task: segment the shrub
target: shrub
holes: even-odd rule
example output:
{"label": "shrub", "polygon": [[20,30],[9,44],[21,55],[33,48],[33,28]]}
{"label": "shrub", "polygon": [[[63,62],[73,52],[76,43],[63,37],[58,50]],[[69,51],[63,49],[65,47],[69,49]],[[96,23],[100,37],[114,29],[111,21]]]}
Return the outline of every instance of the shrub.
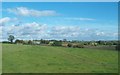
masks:
{"label": "shrub", "polygon": [[77,48],[77,45],[72,45],[73,48]]}
{"label": "shrub", "polygon": [[54,46],[62,46],[62,42],[60,41],[53,41],[55,42],[51,45]]}
{"label": "shrub", "polygon": [[8,41],[3,41],[2,43],[10,44],[10,42]]}
{"label": "shrub", "polygon": [[29,39],[28,44],[31,45],[32,43],[31,39],[30,41]]}
{"label": "shrub", "polygon": [[84,48],[84,45],[82,44],[75,44],[71,47],[76,48]]}
{"label": "shrub", "polygon": [[21,43],[22,44],[25,42],[22,40],[18,40],[18,38],[15,42],[15,44]]}
{"label": "shrub", "polygon": [[77,48],[84,48],[84,45],[81,44],[77,44]]}
{"label": "shrub", "polygon": [[69,47],[72,47],[72,44],[70,43],[69,42],[67,46]]}

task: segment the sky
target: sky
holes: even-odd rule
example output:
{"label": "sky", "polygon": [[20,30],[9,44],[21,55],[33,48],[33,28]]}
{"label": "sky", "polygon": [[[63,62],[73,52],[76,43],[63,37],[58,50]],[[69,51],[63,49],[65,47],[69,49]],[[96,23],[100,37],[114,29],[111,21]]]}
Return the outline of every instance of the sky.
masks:
{"label": "sky", "polygon": [[71,40],[117,40],[118,36],[118,3],[116,2],[3,2],[2,5],[2,9],[0,9],[1,12],[2,10],[2,16],[0,16],[0,33],[2,36],[1,40],[7,40],[8,36],[10,35],[14,35],[16,39],[32,40],[41,39],[53,39],[60,40],[64,39]]}
{"label": "sky", "polygon": [[2,2],[118,2],[120,0],[2,0]]}

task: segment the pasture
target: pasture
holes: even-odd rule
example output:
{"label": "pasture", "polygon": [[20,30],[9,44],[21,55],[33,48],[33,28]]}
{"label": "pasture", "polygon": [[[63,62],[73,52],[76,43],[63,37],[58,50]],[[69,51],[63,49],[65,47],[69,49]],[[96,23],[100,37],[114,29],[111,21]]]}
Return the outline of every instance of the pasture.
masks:
{"label": "pasture", "polygon": [[35,45],[37,46],[31,45],[25,45],[7,44],[2,44],[2,51],[3,61],[2,59],[3,64],[2,65],[3,69],[3,73],[117,73],[118,71],[118,52],[116,51],[108,50],[88,49],[90,48],[69,48],[61,47],[45,46],[41,46]]}
{"label": "pasture", "polygon": [[2,72],[2,44],[0,42],[0,75]]}

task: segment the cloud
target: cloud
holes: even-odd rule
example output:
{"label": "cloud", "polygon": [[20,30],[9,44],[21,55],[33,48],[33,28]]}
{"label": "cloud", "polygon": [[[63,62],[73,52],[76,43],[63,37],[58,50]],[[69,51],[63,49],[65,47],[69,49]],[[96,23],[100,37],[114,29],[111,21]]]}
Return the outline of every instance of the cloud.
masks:
{"label": "cloud", "polygon": [[41,24],[34,22],[30,23],[25,23],[21,25],[17,26],[13,24],[14,25],[11,25],[3,26],[3,30],[4,34],[3,36],[7,39],[7,35],[12,34],[17,38],[26,39],[32,39],[30,38],[35,39],[42,39],[40,38],[47,39],[60,39],[67,38],[78,37],[80,34],[80,27],[76,26],[52,26],[52,27],[45,24]]}
{"label": "cloud", "polygon": [[13,24],[12,25],[8,25],[2,26],[3,30],[1,31],[5,33],[3,35],[6,39],[7,37],[6,36],[11,34],[15,36],[16,38],[27,39],[34,38],[34,39],[38,37],[39,35],[40,38],[44,36],[46,34],[46,30],[47,28],[46,24],[41,24],[34,22],[30,23],[25,23],[17,26]]}
{"label": "cloud", "polygon": [[78,26],[55,26],[51,28],[51,30],[50,35],[55,36],[59,36],[57,37],[61,36],[59,37],[65,37],[63,38],[68,37],[78,37],[76,36],[80,35],[80,27]]}
{"label": "cloud", "polygon": [[2,27],[0,25],[0,38],[2,34]]}
{"label": "cloud", "polygon": [[5,18],[1,18],[0,21],[0,26],[2,26],[6,24],[14,22],[14,23],[18,21],[19,20],[15,17],[13,18],[7,17],[3,17]]}
{"label": "cloud", "polygon": [[[31,22],[33,23],[24,23],[20,25],[17,25],[17,26],[14,24],[1,26],[0,28],[0,30],[2,26],[3,30],[2,28],[3,35],[2,33],[3,39],[7,39],[9,34],[10,34],[14,35],[16,39],[25,39],[23,40],[27,39],[26,40],[32,39],[30,40],[37,39],[59,39],[61,40],[65,38],[65,39],[72,40],[96,40],[107,39],[111,39],[116,37],[118,33],[107,32],[98,30],[98,29],[82,28],[79,26],[62,26],[64,25],[56,26],[50,26],[45,24],[41,24],[36,22]],[[1,31],[0,33],[1,35]]]}
{"label": "cloud", "polygon": [[32,16],[36,17],[47,16],[53,16],[57,15],[56,11],[50,10],[40,10],[42,11],[39,10],[29,9],[25,7],[15,7],[17,8],[9,9],[11,8],[7,9],[9,13],[10,12],[18,15],[25,16]]}
{"label": "cloud", "polygon": [[116,36],[120,35],[117,33],[112,34],[115,36]]}
{"label": "cloud", "polygon": [[102,36],[107,35],[103,32],[97,32],[96,35],[98,36]]}
{"label": "cloud", "polygon": [[10,21],[11,19],[8,17],[3,17],[5,18],[1,18],[0,21],[0,26]]}
{"label": "cloud", "polygon": [[68,20],[73,20],[84,21],[93,21],[97,19],[89,18],[64,18]]}

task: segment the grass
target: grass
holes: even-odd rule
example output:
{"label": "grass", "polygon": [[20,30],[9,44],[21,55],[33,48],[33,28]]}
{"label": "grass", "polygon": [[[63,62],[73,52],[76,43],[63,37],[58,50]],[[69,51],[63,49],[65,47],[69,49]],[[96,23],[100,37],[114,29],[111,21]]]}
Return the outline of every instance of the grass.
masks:
{"label": "grass", "polygon": [[24,45],[6,44],[4,44],[2,45],[3,49],[2,53],[3,55],[3,66],[2,64],[3,69],[3,73],[117,73],[118,71],[118,53],[117,51],[107,50],[88,49],[86,48],[68,48],[60,47],[44,46],[40,46]]}
{"label": "grass", "polygon": [[0,75],[2,72],[2,44],[0,42]]}

